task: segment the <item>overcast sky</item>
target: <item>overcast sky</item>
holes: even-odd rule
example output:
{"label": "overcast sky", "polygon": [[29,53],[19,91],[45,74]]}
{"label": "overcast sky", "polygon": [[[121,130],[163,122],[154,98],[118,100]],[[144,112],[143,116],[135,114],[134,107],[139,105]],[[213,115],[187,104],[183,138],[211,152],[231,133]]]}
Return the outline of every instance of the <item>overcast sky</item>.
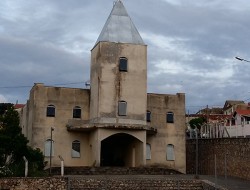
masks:
{"label": "overcast sky", "polygon": [[[244,0],[127,0],[122,0],[127,10],[148,48],[148,92],[170,94],[181,92],[186,93],[186,109],[192,113],[206,106],[213,107],[223,106],[225,101],[229,99],[246,100],[250,98],[250,63],[238,61],[233,57],[237,56],[250,60],[250,0]],[[0,102],[25,103],[29,96],[29,92],[34,83],[40,82],[49,85],[73,87],[85,87],[85,81],[89,81],[90,73],[90,53],[113,6],[113,0],[4,0],[0,0]]]}

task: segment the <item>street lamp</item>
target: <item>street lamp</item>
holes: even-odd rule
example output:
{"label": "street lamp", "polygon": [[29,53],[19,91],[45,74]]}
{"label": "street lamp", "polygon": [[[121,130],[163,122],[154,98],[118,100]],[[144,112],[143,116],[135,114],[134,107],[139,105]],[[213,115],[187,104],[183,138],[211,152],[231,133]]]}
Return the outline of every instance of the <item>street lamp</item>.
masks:
{"label": "street lamp", "polygon": [[52,156],[52,141],[53,143],[52,133],[54,130],[54,129],[52,126],[50,129],[50,166],[49,173],[51,176],[51,170]]}
{"label": "street lamp", "polygon": [[240,61],[250,62],[250,61],[247,60],[239,57],[236,57],[234,58]]}

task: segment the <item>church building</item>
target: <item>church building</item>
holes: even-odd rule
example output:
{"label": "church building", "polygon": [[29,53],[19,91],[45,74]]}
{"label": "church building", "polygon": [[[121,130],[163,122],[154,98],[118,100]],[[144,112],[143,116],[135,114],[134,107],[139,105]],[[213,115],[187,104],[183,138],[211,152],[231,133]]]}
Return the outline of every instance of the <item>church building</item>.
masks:
{"label": "church building", "polygon": [[179,93],[172,95],[147,93],[147,47],[128,14],[121,0],[117,0],[98,38],[91,51],[90,89],[47,86],[42,83],[35,83],[31,90],[29,99],[21,112],[21,127],[31,146],[42,150],[47,161],[51,161],[51,166],[60,166],[59,154],[64,160],[65,166],[93,166],[97,167],[108,166],[130,167],[153,166],[170,168],[185,173],[186,169],[185,130],[185,94]]}

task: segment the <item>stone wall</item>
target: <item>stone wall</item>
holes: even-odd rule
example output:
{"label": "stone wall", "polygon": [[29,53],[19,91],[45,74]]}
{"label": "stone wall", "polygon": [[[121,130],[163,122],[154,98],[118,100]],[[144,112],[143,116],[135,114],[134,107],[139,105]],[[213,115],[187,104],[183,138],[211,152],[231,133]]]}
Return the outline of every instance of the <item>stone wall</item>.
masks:
{"label": "stone wall", "polygon": [[[198,152],[199,157],[198,168],[198,174],[213,175],[215,174],[215,159],[216,161],[216,169],[217,175],[223,175],[239,177],[241,178],[250,180],[250,138],[224,138],[220,139],[198,139]],[[196,148],[196,142],[195,138],[190,140],[187,140],[186,144],[187,158],[186,156],[187,162],[187,174],[194,174],[196,170],[195,162]]]}
{"label": "stone wall", "polygon": [[97,179],[93,177],[89,177],[91,178],[75,178],[70,182],[72,182],[71,186],[71,190],[86,189],[102,189],[115,190],[119,189],[130,190],[140,189],[147,190],[159,189],[164,190],[180,189],[191,190],[203,190],[202,183],[200,180],[184,180],[166,179],[160,178],[156,179],[152,178],[147,178],[147,179],[135,177],[133,179],[131,178],[119,178],[109,177],[101,179]]}
{"label": "stone wall", "polygon": [[[0,190],[76,190],[83,189],[88,190],[101,189],[118,190],[116,189],[125,190],[131,190],[138,189],[151,190],[155,189],[168,190],[176,189],[191,190],[210,190],[214,189],[214,184],[207,181],[182,179],[169,178],[165,176],[150,177],[134,176],[124,176],[120,177],[116,176],[100,176],[95,176],[76,177],[64,178],[27,178],[0,178]],[[225,189],[217,186],[217,190],[227,190]]]}
{"label": "stone wall", "polygon": [[68,181],[67,178],[59,178],[52,177],[54,178],[47,177],[45,178],[0,178],[0,190],[67,190]]}

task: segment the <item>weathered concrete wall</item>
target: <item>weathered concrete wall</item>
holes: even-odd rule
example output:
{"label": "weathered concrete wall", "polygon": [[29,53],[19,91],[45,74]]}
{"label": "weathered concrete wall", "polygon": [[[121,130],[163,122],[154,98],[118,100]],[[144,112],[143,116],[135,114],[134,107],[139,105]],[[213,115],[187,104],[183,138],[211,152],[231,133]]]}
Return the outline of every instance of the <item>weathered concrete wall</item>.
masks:
{"label": "weathered concrete wall", "polygon": [[[147,165],[163,165],[177,170],[185,174],[186,168],[186,161],[185,138],[185,94],[179,93],[175,95],[157,94],[148,94],[147,101],[147,110],[151,112],[151,122],[148,122],[147,124],[157,129],[157,133],[154,135],[148,135],[147,141],[151,146],[152,157],[151,160],[147,160]],[[174,145],[174,153],[175,159],[170,161],[166,157],[167,153],[166,152],[168,143]],[[166,116],[168,112],[173,112],[174,116],[174,123],[166,123]]]}
{"label": "weathered concrete wall", "polygon": [[[250,138],[224,138],[220,139],[198,139],[198,150],[199,154],[198,170],[199,174],[205,174],[214,175],[215,171],[215,154],[216,156],[216,169],[218,175],[225,175],[238,177],[250,180]],[[195,146],[196,140],[194,139],[192,140],[187,140],[186,146],[187,154],[187,173],[191,174],[195,172]]]}
{"label": "weathered concrete wall", "polygon": [[[90,118],[93,123],[116,123],[139,124],[146,124],[145,116],[146,114],[147,92],[147,46],[143,45],[129,44],[105,42],[99,42],[91,52],[91,87]],[[118,116],[118,101],[127,101],[127,116]],[[119,71],[119,61],[120,57],[126,57],[128,61],[128,71],[126,72]]]}
{"label": "weathered concrete wall", "polygon": [[[56,166],[60,165],[60,160],[57,155],[61,155],[64,159],[66,166],[89,165],[88,151],[89,153],[89,143],[88,134],[80,133],[68,132],[66,126],[69,122],[69,120],[82,121],[89,119],[89,90],[83,89],[72,88],[54,87],[45,86],[40,83],[34,85],[32,89],[30,94],[30,98],[27,104],[23,110],[23,117],[22,121],[21,126],[25,126],[28,128],[23,129],[25,135],[27,136],[31,146],[34,148],[38,148],[44,151],[44,147],[45,141],[51,138],[51,127],[55,128],[54,129],[52,136],[54,143],[54,155],[52,159],[52,165]],[[72,143],[75,139],[81,142],[81,158],[71,158]],[[55,117],[47,117],[46,113],[48,105],[55,105]],[[77,106],[81,107],[81,118],[73,118],[73,108]],[[49,161],[49,156],[44,159]]]}

